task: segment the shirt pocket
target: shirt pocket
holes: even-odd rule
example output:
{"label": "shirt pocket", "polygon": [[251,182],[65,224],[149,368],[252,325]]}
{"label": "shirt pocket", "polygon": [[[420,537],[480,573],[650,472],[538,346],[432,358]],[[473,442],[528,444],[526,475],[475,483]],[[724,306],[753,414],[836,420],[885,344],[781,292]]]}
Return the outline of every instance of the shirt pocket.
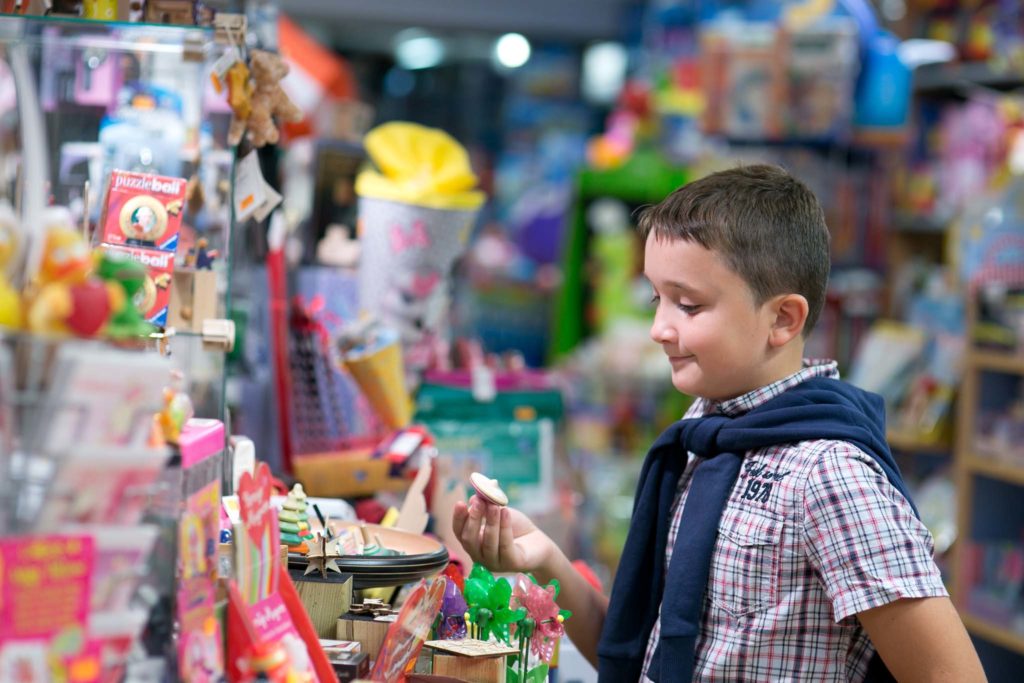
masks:
{"label": "shirt pocket", "polygon": [[782,544],[783,520],[772,512],[755,508],[726,508],[720,520],[718,529],[719,533],[711,563],[709,594],[711,602],[737,617],[763,610],[777,603]]}

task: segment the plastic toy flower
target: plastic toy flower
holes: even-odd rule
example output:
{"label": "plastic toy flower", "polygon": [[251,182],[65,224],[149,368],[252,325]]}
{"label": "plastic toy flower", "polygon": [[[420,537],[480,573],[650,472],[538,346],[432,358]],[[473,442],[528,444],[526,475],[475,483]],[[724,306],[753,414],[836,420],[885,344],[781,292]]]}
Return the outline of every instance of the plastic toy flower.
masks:
{"label": "plastic toy flower", "polygon": [[532,623],[532,633],[522,632],[518,637],[529,639],[530,648],[535,655],[546,663],[550,663],[554,650],[555,644],[565,632],[564,620],[572,614],[567,610],[560,610],[555,602],[560,588],[558,581],[554,580],[546,586],[540,586],[528,575],[518,573],[512,595],[512,606],[524,609],[526,614],[523,624]]}
{"label": "plastic toy flower", "polygon": [[486,568],[476,563],[465,583],[465,597],[468,608],[469,620],[479,628],[479,639],[487,641],[491,635],[506,643],[509,643],[509,626],[521,620],[526,614],[526,609],[510,607],[512,588],[508,581],[503,578],[496,580]]}

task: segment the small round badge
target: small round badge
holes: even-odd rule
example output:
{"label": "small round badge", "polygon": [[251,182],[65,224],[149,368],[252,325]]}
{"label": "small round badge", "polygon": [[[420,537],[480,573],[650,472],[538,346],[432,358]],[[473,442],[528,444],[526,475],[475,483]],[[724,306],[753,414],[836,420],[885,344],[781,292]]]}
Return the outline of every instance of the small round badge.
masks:
{"label": "small round badge", "polygon": [[119,217],[120,228],[126,238],[150,242],[155,242],[166,232],[168,223],[168,212],[162,203],[154,197],[143,195],[138,195],[127,200],[121,209]]}
{"label": "small round badge", "polygon": [[499,485],[497,480],[491,479],[480,473],[475,472],[470,475],[470,483],[479,495],[487,501],[500,507],[508,506],[508,497]]}

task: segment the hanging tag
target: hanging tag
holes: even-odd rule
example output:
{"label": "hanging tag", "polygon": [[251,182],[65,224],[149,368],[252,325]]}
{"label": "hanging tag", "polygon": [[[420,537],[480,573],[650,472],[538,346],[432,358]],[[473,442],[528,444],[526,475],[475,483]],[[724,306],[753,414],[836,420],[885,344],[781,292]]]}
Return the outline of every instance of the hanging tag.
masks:
{"label": "hanging tag", "polygon": [[266,183],[262,176],[256,151],[253,150],[237,163],[235,175],[235,191],[234,200],[235,217],[238,222],[245,222],[266,200],[265,188]]}
{"label": "hanging tag", "polygon": [[268,183],[263,179],[264,202],[254,211],[253,216],[258,221],[262,221],[282,202],[282,196]]}
{"label": "hanging tag", "polygon": [[219,95],[223,92],[226,86],[226,81],[227,73],[235,63],[241,61],[241,57],[237,47],[231,44],[224,52],[213,64],[211,67],[210,77],[215,90]]}

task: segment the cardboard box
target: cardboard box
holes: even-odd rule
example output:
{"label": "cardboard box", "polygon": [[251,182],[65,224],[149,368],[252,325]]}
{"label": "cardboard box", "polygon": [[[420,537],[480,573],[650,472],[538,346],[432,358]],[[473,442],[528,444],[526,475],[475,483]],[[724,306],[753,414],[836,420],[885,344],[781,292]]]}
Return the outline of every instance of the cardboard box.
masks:
{"label": "cardboard box", "polygon": [[103,249],[110,252],[118,252],[145,266],[147,270],[147,278],[143,287],[132,301],[147,321],[160,327],[165,327],[167,323],[174,265],[174,253],[131,246],[115,246],[104,244]]}
{"label": "cardboard box", "polygon": [[354,451],[316,454],[296,456],[293,460],[294,477],[302,483],[307,494],[316,497],[350,498],[373,495],[380,491],[399,491],[407,489],[412,480],[390,477],[390,462],[382,458],[370,458],[371,449],[362,449]]}
{"label": "cardboard box", "polygon": [[352,575],[337,573],[329,571],[325,579],[318,571],[304,575],[301,570],[290,570],[290,575],[302,602],[317,632],[319,638],[334,638],[337,631],[337,619],[348,612],[352,603]]}
{"label": "cardboard box", "polygon": [[365,652],[358,653],[339,655],[329,660],[340,683],[345,683],[365,677],[370,673],[370,659]]}
{"label": "cardboard box", "polygon": [[177,249],[180,224],[185,207],[186,179],[115,170],[111,172],[101,219],[101,240],[104,244],[139,246],[173,253]]}
{"label": "cardboard box", "polygon": [[359,642],[363,653],[368,655],[370,659],[375,659],[379,653],[392,621],[379,621],[369,615],[345,614],[336,621],[336,638],[340,640],[349,640]]}

